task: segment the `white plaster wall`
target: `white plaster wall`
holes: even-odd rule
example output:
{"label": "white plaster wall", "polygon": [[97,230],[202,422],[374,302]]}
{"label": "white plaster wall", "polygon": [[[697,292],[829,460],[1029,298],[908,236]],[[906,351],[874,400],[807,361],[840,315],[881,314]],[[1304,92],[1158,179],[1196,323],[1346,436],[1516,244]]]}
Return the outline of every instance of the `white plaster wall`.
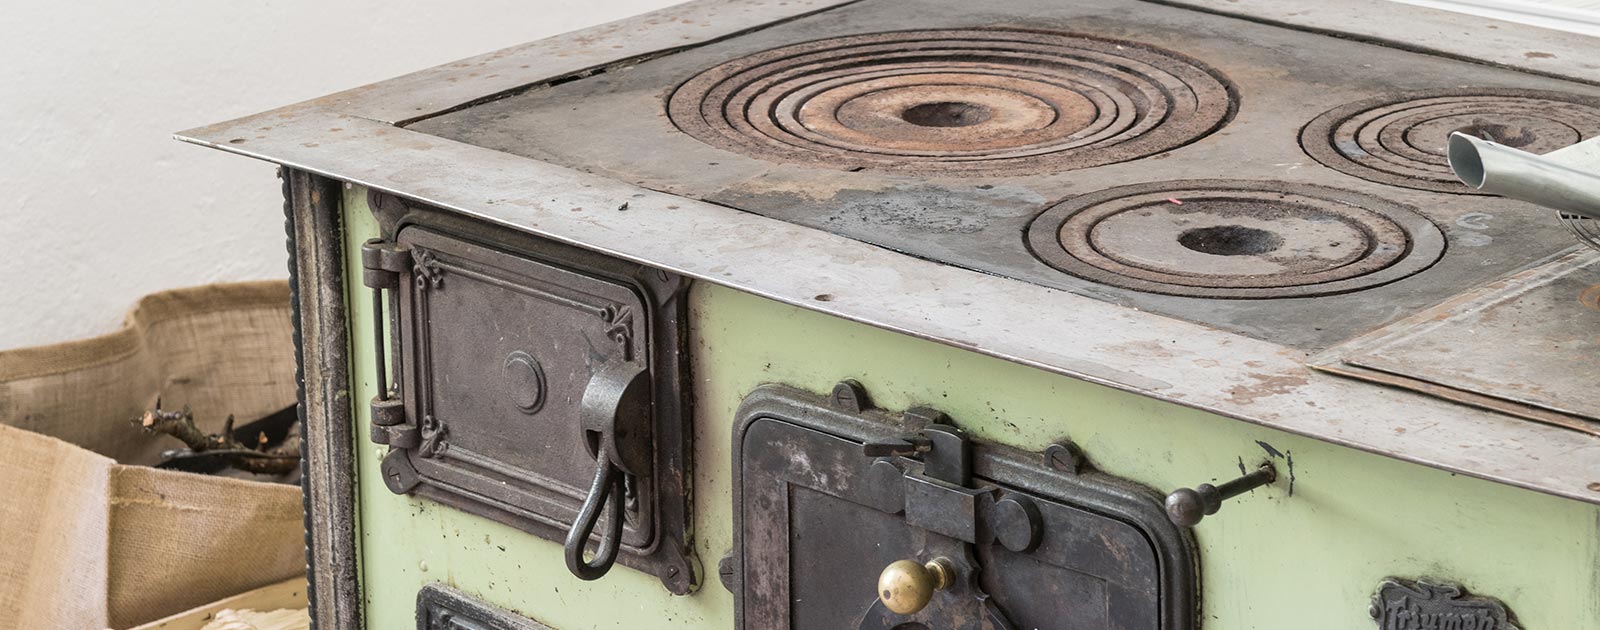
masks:
{"label": "white plaster wall", "polygon": [[223,281],[287,277],[280,190],[271,165],[171,141],[172,132],[260,111],[480,53],[674,4],[675,0],[470,0],[458,2],[269,0],[254,1],[170,0],[159,2],[0,0],[0,261],[0,349],[40,344],[109,332],[138,297],[161,289]]}

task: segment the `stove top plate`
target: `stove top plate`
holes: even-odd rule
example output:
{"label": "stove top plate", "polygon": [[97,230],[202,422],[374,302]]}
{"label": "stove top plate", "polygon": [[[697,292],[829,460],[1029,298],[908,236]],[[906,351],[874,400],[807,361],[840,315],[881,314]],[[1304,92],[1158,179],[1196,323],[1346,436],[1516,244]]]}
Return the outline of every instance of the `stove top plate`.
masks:
{"label": "stove top plate", "polygon": [[[1571,239],[1547,213],[1519,202],[1393,185],[1325,166],[1300,146],[1303,132],[1340,103],[1399,102],[1421,92],[1520,93],[1577,105],[1600,97],[1594,86],[1137,0],[962,2],[955,0],[865,0],[694,47],[613,64],[574,80],[559,81],[412,123],[408,129],[590,172],[659,191],[706,201],[842,235],[915,256],[1075,293],[1301,349],[1323,350],[1569,248]],[[1151,252],[1110,252],[1155,274],[1194,264],[1206,275],[1232,278],[1203,291],[1149,285],[1067,268],[1027,235],[1039,216],[1114,188],[1186,180],[1263,181],[1341,191],[1338,195],[1382,201],[1381,216],[1403,216],[1412,249],[1390,261],[1391,252],[1357,253],[1346,243],[1299,260],[1273,260],[1310,279],[1285,282],[1270,271],[1235,269],[1249,258],[1213,253],[1160,249],[1161,261],[1132,260]],[[960,76],[961,85],[936,88],[973,61],[974,32],[1006,40],[1041,38],[1061,58],[1094,54],[1105,66],[1155,68],[1184,80],[1194,97],[1164,89],[1173,112],[1221,89],[1229,95],[1231,115],[1191,104],[1193,117],[1081,150],[1055,151],[1062,136],[1019,134],[1019,130],[1049,127],[1046,105],[1066,120],[1064,128],[1094,129],[1082,102],[1097,93],[1081,87],[1045,94],[1045,87],[1003,94],[992,70]],[[962,51],[938,60],[914,83],[880,57],[862,57],[863,75],[840,74],[834,58],[795,85],[811,91],[772,90],[749,70],[843,46],[882,47],[906,53],[904,38]],[[1426,133],[1455,129],[1459,112],[1423,120],[1396,150],[1419,152],[1417,171],[1437,174]],[[1370,244],[1385,240],[1371,215],[1321,225],[1325,236],[1361,232]],[[1562,131],[1516,107],[1486,125],[1529,126],[1554,143]],[[1153,92],[1129,88],[1115,93],[1132,100]]]}

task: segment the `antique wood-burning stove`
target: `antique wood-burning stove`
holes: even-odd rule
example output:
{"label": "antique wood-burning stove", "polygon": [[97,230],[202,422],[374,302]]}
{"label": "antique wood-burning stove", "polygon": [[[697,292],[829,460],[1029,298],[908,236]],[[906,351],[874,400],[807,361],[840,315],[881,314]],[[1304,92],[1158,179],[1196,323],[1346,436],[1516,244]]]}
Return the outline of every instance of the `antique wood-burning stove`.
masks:
{"label": "antique wood-burning stove", "polygon": [[304,381],[309,547],[315,623],[324,628],[981,629],[1600,628],[1600,405],[1589,367],[1600,346],[1600,259],[1579,249],[1533,206],[1478,194],[1450,179],[1443,144],[1457,130],[1538,153],[1600,135],[1595,40],[1382,2],[1226,1],[699,0],[645,16],[498,52],[181,135],[185,140],[283,164]]}

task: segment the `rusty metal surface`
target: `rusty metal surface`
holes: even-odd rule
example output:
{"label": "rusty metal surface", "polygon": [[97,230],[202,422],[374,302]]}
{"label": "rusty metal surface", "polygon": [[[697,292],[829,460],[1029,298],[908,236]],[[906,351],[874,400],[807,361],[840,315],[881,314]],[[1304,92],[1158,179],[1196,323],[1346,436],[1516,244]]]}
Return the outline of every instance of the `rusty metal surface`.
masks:
{"label": "rusty metal surface", "polygon": [[[806,227],[642,187],[647,181],[624,181],[396,127],[373,115],[389,108],[425,110],[428,99],[384,83],[322,102],[299,105],[178,134],[186,141],[404,195],[483,221],[631,260],[794,305],[1221,415],[1433,467],[1587,502],[1600,502],[1594,471],[1600,470],[1600,443],[1590,436],[1436,399],[1319,373],[1306,367],[1304,351],[1033,284],[939,264]],[[1544,243],[1567,235],[1498,225],[1499,207],[1487,217],[1452,213],[1445,226],[1452,239],[1504,238]],[[497,79],[528,86],[576,72],[566,57],[506,53],[472,60],[516,59],[527,67]],[[446,67],[410,78],[460,104],[489,94],[445,80],[473,70]],[[576,46],[629,46],[631,40],[609,31],[576,33],[538,43],[539,51]],[[1015,200],[1021,219],[1041,200],[997,181],[988,200]],[[1363,23],[1398,23],[1402,5],[1363,2]],[[1538,50],[1542,40],[1507,25],[1499,31],[1516,50]],[[985,222],[954,209],[932,226],[966,231]],[[1306,95],[1317,107],[1358,98],[1322,85]],[[701,40],[691,25],[667,25],[660,33],[690,43]],[[1273,56],[1295,56],[1292,37],[1273,36]],[[1230,128],[1251,127],[1249,100]],[[943,206],[933,204],[912,214],[937,219]],[[1290,160],[1283,172],[1305,171],[1307,162]],[[806,273],[772,273],[772,269],[805,269]]]}
{"label": "rusty metal surface", "polygon": [[[1600,99],[1598,88],[1131,0],[960,2],[956,0],[868,0],[633,65],[624,70],[534,90],[411,124],[407,128],[554,163],[835,233],[931,260],[1032,282],[1299,348],[1318,351],[1557,252],[1569,243],[1560,226],[1525,204],[1407,189],[1357,178],[1319,164],[1300,147],[1301,130],[1336,104],[1470,85],[1495,90],[1561,92],[1578,99]],[[876,85],[872,57],[858,75],[839,74],[829,54],[881,51],[878,38],[921,37],[924,29],[1071,34],[1038,37],[1076,43],[1123,42],[1098,53],[1097,64],[1112,65],[1110,53],[1156,77],[1155,58],[1165,61],[1163,74],[1179,75],[1173,60],[1185,60],[1192,101],[1226,86],[1238,110],[1217,132],[1143,158],[1104,164],[1092,156],[1119,150],[1120,142],[1028,158],[980,159],[1009,151],[972,147],[977,155],[936,155],[959,144],[866,133],[845,138],[825,113],[837,112],[826,86]],[[1171,282],[1107,283],[1105,277],[1061,272],[1061,260],[1040,260],[1019,236],[1033,217],[1060,203],[1113,188],[1195,179],[1235,179],[1330,187],[1408,207],[1437,224],[1454,246],[1422,273],[1360,277],[1360,267],[1346,267],[1349,282],[1295,291],[1184,291]],[[855,124],[869,130],[902,130],[914,107],[977,103],[966,88],[924,76],[915,93],[897,85],[869,94],[905,96],[905,102],[854,99],[888,127]],[[1129,81],[1104,83],[1087,67],[1061,67],[1058,76],[1079,75],[1095,89],[1073,86],[1072,93],[1148,101],[1152,93]],[[1226,274],[1241,258],[1203,253],[1186,258],[1196,273]],[[803,102],[821,108],[812,121],[772,122]],[[696,130],[684,120],[771,124]],[[1152,127],[1142,138],[1182,129],[1182,118]],[[1032,167],[1026,160],[1066,160],[1058,173]],[[1451,128],[1424,125],[1443,147]],[[980,45],[949,46],[964,60]],[[731,148],[703,143],[707,132]],[[805,82],[830,76],[819,89]],[[1205,90],[1203,77],[1220,77]],[[930,155],[904,156],[918,147]],[[870,148],[882,157],[860,157]]]}
{"label": "rusty metal surface", "polygon": [[1594,333],[1600,326],[1600,255],[1585,250],[1571,253],[1472,292],[1328,352],[1318,363],[1393,385],[1413,388],[1474,404],[1498,404],[1528,408],[1517,415],[1600,435],[1600,388],[1595,387],[1591,366],[1600,353],[1600,340]]}
{"label": "rusty metal surface", "polygon": [[1139,158],[1182,146],[1216,130],[1233,112],[1233,100],[1223,80],[1199,63],[1149,45],[1081,35],[1006,29],[942,29],[865,34],[825,39],[765,51],[723,63],[697,75],[674,91],[668,106],[673,123],[687,133],[710,144],[763,159],[848,170],[876,169],[896,172],[990,175],[1058,172]]}
{"label": "rusty metal surface", "polygon": [[1522,89],[1458,88],[1386,95],[1339,106],[1319,116],[1303,129],[1300,140],[1307,153],[1324,165],[1364,179],[1399,186],[1456,194],[1482,194],[1461,183],[1451,171],[1447,157],[1449,135],[1456,131],[1534,153],[1547,153],[1600,134],[1600,97]]}
{"label": "rusty metal surface", "polygon": [[[1068,471],[1047,467],[1045,457],[990,445],[952,444],[940,437],[959,433],[945,416],[914,409],[901,416],[855,403],[866,398],[838,394],[859,388],[846,381],[828,398],[780,386],[767,386],[748,395],[739,411],[733,439],[735,535],[733,569],[737,627],[743,630],[792,628],[890,628],[1180,630],[1198,627],[1198,559],[1190,534],[1169,522],[1155,491],[1092,470]],[[884,606],[875,586],[883,568],[906,558],[920,563],[938,560],[956,577],[922,606],[899,615]],[[867,456],[863,447],[919,432],[932,438],[931,450],[883,457]],[[924,492],[971,498],[966,501],[930,501]],[[1021,514],[1022,538],[1006,522]]]}
{"label": "rusty metal surface", "polygon": [[1044,212],[1028,226],[1028,243],[1033,252],[1055,267],[1077,276],[1111,285],[1152,292],[1214,298],[1272,298],[1332,295],[1381,285],[1418,273],[1435,263],[1444,252],[1445,236],[1425,217],[1405,207],[1379,198],[1332,188],[1267,181],[1187,180],[1119,187],[1075,197]]}

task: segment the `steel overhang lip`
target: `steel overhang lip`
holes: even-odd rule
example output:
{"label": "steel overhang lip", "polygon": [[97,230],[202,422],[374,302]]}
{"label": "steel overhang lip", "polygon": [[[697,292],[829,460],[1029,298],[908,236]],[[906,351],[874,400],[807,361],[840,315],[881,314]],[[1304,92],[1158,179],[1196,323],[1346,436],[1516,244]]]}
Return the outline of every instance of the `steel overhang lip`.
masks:
{"label": "steel overhang lip", "polygon": [[[178,134],[179,139],[398,194],[502,225],[846,319],[1319,440],[1567,498],[1600,504],[1600,494],[1586,487],[1600,479],[1600,441],[1583,434],[1528,422],[1409,392],[1400,392],[1312,371],[1304,352],[1027,283],[916,259],[836,235],[396,127],[399,123],[624,57],[645,55],[685,45],[682,39],[663,44],[684,27],[651,27],[641,18],[691,15],[742,6],[749,23],[722,16],[718,37],[845,2],[818,2],[779,9],[776,2],[704,1],[475,58],[274,111]],[[444,77],[519,66],[535,66],[492,81],[438,88]],[[595,52],[559,59],[539,52],[586,37]],[[807,268],[807,274],[771,274],[783,268]],[[614,210],[627,201],[626,215]]]}

